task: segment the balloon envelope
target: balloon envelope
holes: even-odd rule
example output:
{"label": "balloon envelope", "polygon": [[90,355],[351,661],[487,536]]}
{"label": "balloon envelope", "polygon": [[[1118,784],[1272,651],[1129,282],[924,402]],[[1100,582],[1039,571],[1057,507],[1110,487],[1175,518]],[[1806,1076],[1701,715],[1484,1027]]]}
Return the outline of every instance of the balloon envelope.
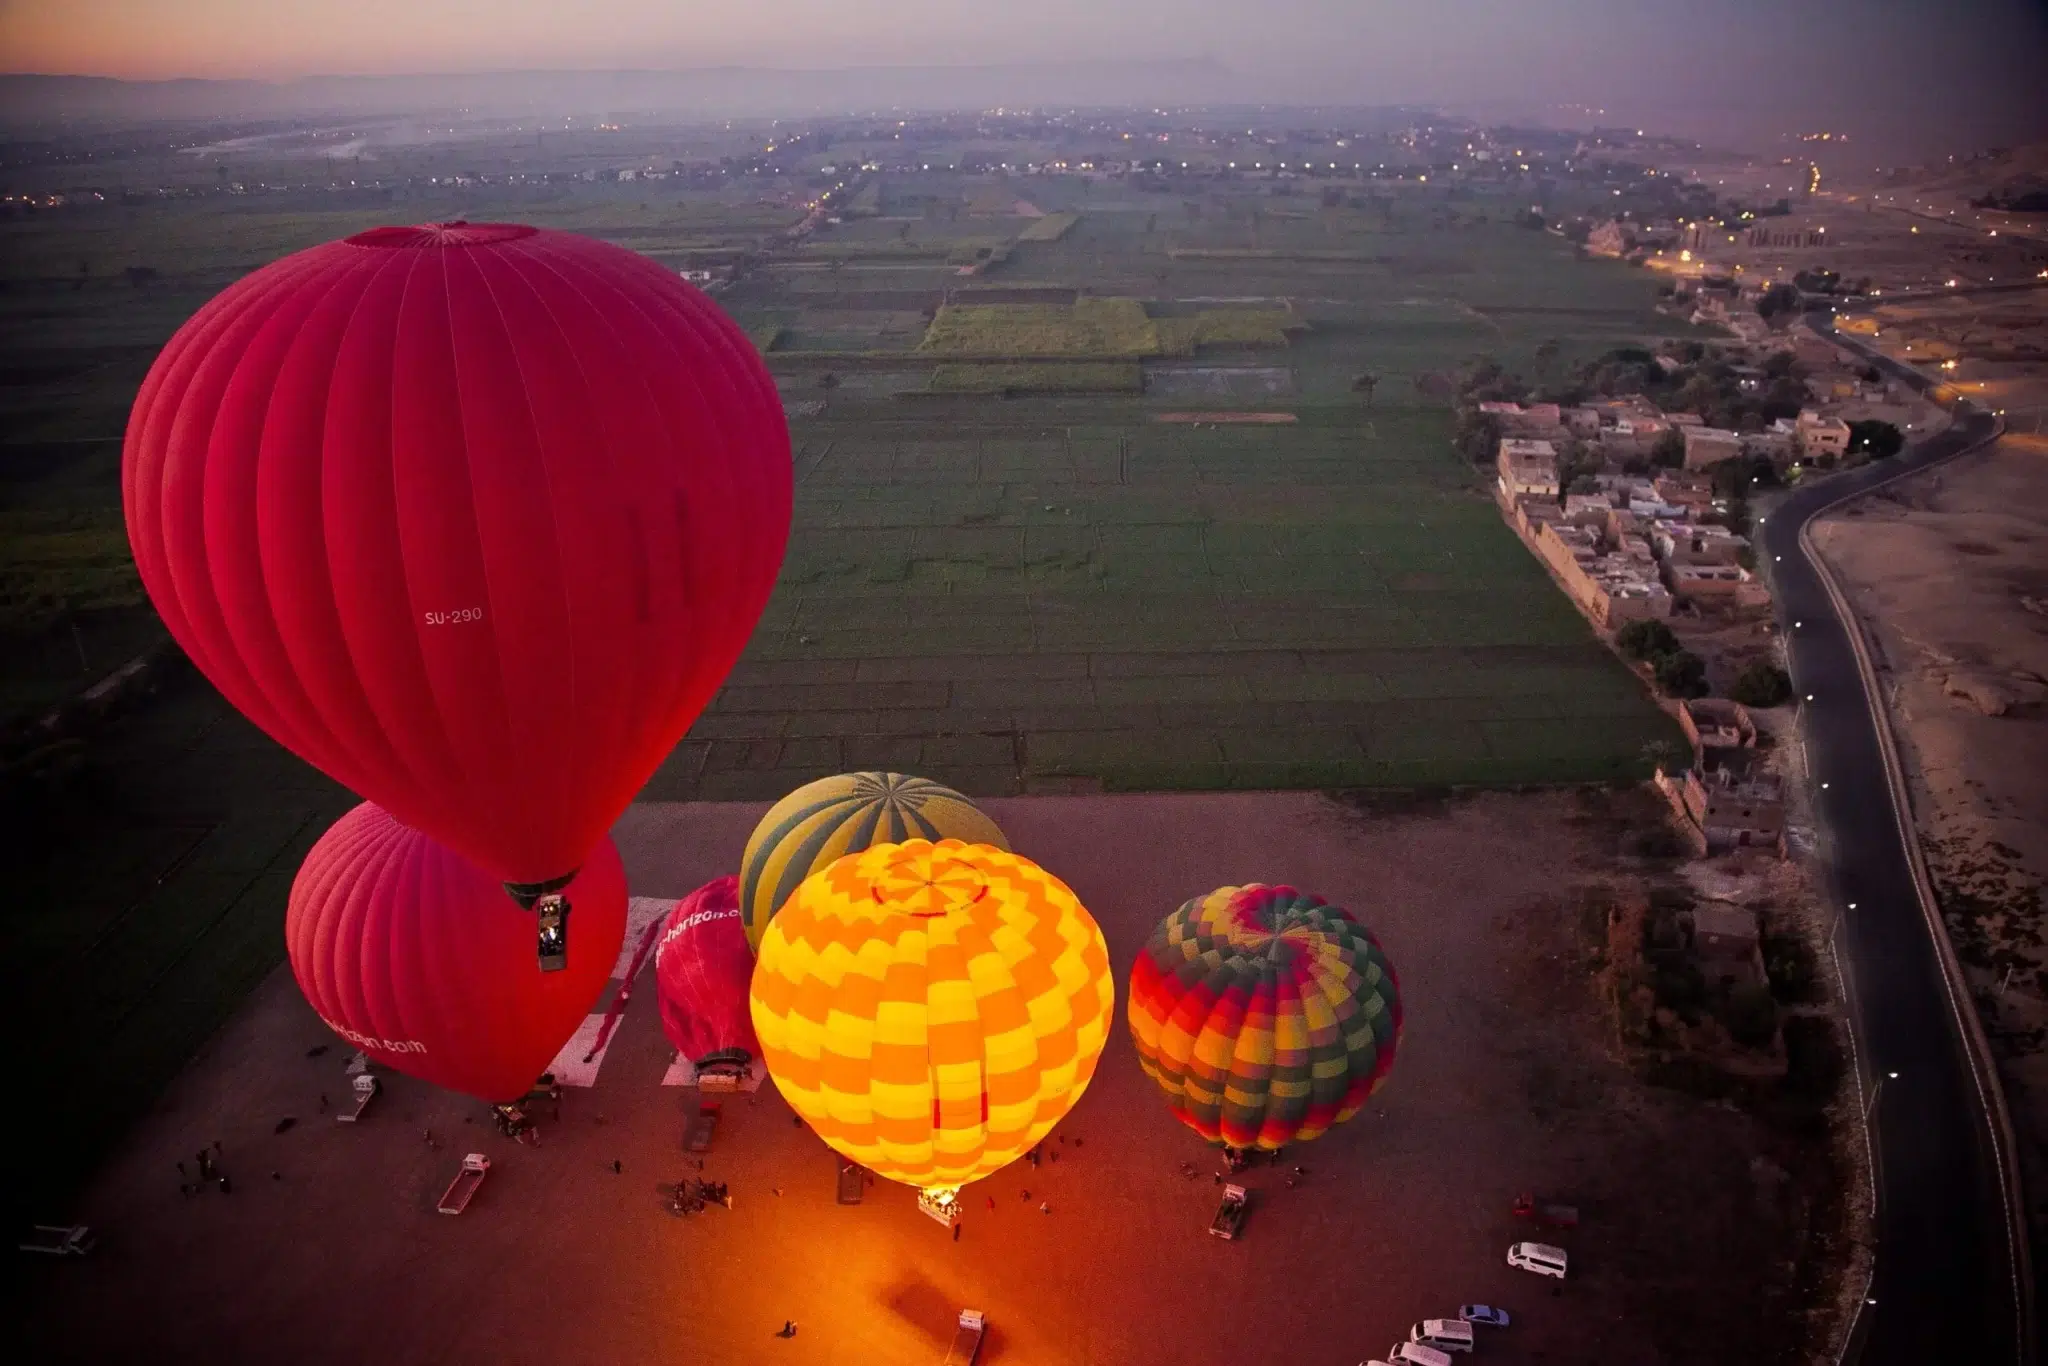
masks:
{"label": "balloon envelope", "polygon": [[703,886],[680,901],[670,913],[656,951],[655,968],[663,1030],[684,1059],[700,1067],[710,1063],[748,1064],[760,1051],[749,1013],[748,994],[754,960],[740,924],[737,878],[729,874]]}
{"label": "balloon envelope", "polygon": [[766,928],[751,985],[752,1014],[770,1075],[795,1110],[833,1149],[887,1178],[925,1188],[954,1188],[1004,1167],[1043,1138],[1086,1090],[1106,1040],[1114,993],[1103,934],[1067,886],[1026,859],[988,846],[914,840],[843,857],[805,881]]}
{"label": "balloon envelope", "polygon": [[544,973],[535,968],[536,919],[506,898],[498,879],[367,802],[348,812],[315,843],[295,880],[287,909],[286,935],[291,967],[307,1000],[332,1029],[375,1061],[426,1081],[496,1103],[523,1096],[583,1021],[615,970],[626,923],[626,885],[618,853],[606,837],[568,889],[574,933],[565,970]]}
{"label": "balloon envelope", "polygon": [[748,943],[757,950],[767,921],[811,874],[847,854],[859,852],[875,844],[919,839],[937,841],[949,838],[1007,851],[1010,845],[997,825],[959,792],[928,779],[891,772],[865,771],[820,778],[789,793],[762,818],[745,846],[740,875],[740,904]]}
{"label": "balloon envelope", "polygon": [[141,387],[126,432],[122,484],[128,533],[143,585],[181,648],[235,707],[306,761],[509,882],[536,883],[571,872],[683,735],[735,662],[766,602],[789,535],[792,475],[786,423],[770,377],[746,336],[700,293],[648,258],[591,239],[515,225],[458,223],[376,229],[289,256],[244,278],[203,307],[165,346]]}
{"label": "balloon envelope", "polygon": [[1375,937],[1346,910],[1289,886],[1225,887],[1186,903],[1163,922],[1134,962],[1126,1015],[1143,1068],[1167,1095],[1174,1113],[1206,1139],[1232,1147],[1269,1149],[1316,1137],[1355,1114],[1388,1074],[1398,1045],[1403,1015],[1397,980]]}

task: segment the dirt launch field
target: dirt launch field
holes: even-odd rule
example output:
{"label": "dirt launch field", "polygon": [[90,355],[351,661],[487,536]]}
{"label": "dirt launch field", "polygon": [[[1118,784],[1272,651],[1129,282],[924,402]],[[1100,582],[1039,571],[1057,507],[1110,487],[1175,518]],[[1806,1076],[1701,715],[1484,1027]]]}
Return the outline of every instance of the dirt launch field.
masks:
{"label": "dirt launch field", "polygon": [[[672,1218],[662,1191],[687,1171],[678,1145],[687,1090],[660,1085],[671,1056],[645,979],[590,1090],[572,1090],[535,1150],[496,1136],[479,1106],[397,1076],[361,1125],[339,1126],[319,1103],[343,1096],[345,1048],[312,1015],[280,969],[185,1071],[68,1215],[104,1230],[95,1258],[28,1267],[28,1360],[240,1363],[790,1362],[865,1366],[936,1362],[957,1309],[983,1308],[993,1324],[984,1362],[1003,1364],[1349,1363],[1380,1353],[1415,1320],[1476,1299],[1510,1307],[1517,1324],[1485,1345],[1493,1362],[1779,1362],[1800,1329],[1790,1294],[1816,1249],[1781,1146],[1736,1109],[1645,1087],[1609,1056],[1571,889],[1616,864],[1619,794],[1490,796],[1433,808],[1377,812],[1302,793],[1017,798],[986,804],[1017,847],[1066,879],[1105,927],[1119,981],[1118,1024],[1093,1084],[1034,1171],[1022,1163],[966,1190],[961,1241],[916,1213],[909,1190],[878,1182],[858,1209],[833,1204],[833,1160],[772,1089],[732,1099],[704,1175],[731,1183],[736,1207]],[[1217,1196],[1214,1154],[1169,1117],[1121,1028],[1122,984],[1140,942],[1172,906],[1221,883],[1292,881],[1352,907],[1378,931],[1401,975],[1409,1027],[1390,1082],[1355,1121],[1286,1155],[1309,1173],[1295,1190],[1270,1166],[1247,1173],[1256,1200],[1240,1241],[1204,1235]],[[632,809],[616,831],[635,896],[675,897],[731,867],[761,807],[751,804],[648,804]],[[1507,1244],[1530,1234],[1507,1211],[1520,1189],[1578,1202],[1585,1224],[1564,1235],[1574,1274],[1562,1287],[1505,1267]],[[496,1165],[470,1210],[451,1219],[433,1210],[462,1153],[474,1149]],[[218,1138],[234,1190],[183,1196],[175,1164]]]}

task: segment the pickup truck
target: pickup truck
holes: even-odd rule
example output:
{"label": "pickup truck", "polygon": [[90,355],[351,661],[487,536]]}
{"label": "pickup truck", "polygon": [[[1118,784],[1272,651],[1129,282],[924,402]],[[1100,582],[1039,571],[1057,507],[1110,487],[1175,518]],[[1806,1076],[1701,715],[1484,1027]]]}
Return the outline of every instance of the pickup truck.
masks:
{"label": "pickup truck", "polygon": [[973,1366],[981,1348],[986,1330],[986,1319],[983,1312],[976,1310],[962,1310],[959,1314],[954,1335],[944,1362],[944,1366]]}
{"label": "pickup truck", "polygon": [[1525,1193],[1517,1197],[1512,1208],[1513,1216],[1520,1218],[1531,1219],[1542,1227],[1562,1229],[1576,1227],[1579,1222],[1579,1212],[1575,1206],[1560,1203],[1548,1202],[1539,1203],[1532,1195]]}
{"label": "pickup truck", "polygon": [[1223,1199],[1209,1227],[1210,1235],[1234,1241],[1243,1224],[1249,1204],[1247,1188],[1234,1184],[1225,1185]]}
{"label": "pickup truck", "polygon": [[710,1151],[721,1112],[720,1103],[706,1102],[702,1103],[686,1129],[683,1144],[685,1150],[694,1153]]}
{"label": "pickup truck", "polygon": [[381,1090],[381,1084],[377,1077],[368,1073],[358,1073],[352,1083],[353,1107],[336,1113],[336,1121],[342,1123],[358,1122]]}
{"label": "pickup truck", "polygon": [[491,1166],[489,1158],[480,1152],[466,1155],[456,1176],[442,1196],[437,1207],[440,1213],[454,1215],[463,1212],[484,1180]]}

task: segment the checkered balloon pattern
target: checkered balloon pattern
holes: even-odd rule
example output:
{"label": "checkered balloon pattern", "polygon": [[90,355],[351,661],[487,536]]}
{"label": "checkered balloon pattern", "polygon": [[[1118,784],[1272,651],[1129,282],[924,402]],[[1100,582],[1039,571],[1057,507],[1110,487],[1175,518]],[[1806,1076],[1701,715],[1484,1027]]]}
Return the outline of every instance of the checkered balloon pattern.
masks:
{"label": "checkered balloon pattern", "polygon": [[764,928],[751,988],[751,1012],[770,1076],[798,1114],[836,1151],[887,1178],[922,1188],[953,1188],[993,1173],[1037,1144],[1082,1096],[1106,1042],[1115,994],[1105,940],[1095,921],[1066,885],[1024,857],[986,845],[914,839],[843,856],[807,878]]}
{"label": "checkered balloon pattern", "polygon": [[1267,1149],[1314,1138],[1356,1114],[1391,1069],[1403,1021],[1397,978],[1375,937],[1346,910],[1290,886],[1225,887],[1186,903],[1165,919],[1135,961],[1127,1003],[1127,1019],[1143,1068],[1166,1094],[1174,1114],[1210,1142],[1241,1149]]}

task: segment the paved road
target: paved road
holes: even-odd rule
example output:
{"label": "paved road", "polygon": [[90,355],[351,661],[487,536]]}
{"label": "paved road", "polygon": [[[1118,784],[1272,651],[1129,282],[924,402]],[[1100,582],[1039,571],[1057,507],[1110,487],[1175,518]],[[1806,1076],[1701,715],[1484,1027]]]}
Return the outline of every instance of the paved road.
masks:
{"label": "paved road", "polygon": [[[2024,1364],[2022,1315],[2009,1218],[1987,1112],[1928,924],[1918,901],[1900,826],[1890,800],[1878,735],[1847,632],[1798,540],[1805,523],[1828,507],[1910,471],[1933,465],[1985,439],[1995,428],[1992,416],[1973,410],[1959,413],[1952,427],[1900,457],[1797,490],[1771,511],[1760,531],[1779,615],[1789,631],[1791,671],[1799,693],[1809,695],[1803,728],[1821,824],[1827,833],[1836,893],[1845,907],[1840,944],[1849,957],[1862,1052],[1876,1150],[1879,1238],[1874,1280],[1857,1338],[1862,1363],[1987,1362]],[[1855,346],[1889,372],[1925,389],[1926,378]]]}

